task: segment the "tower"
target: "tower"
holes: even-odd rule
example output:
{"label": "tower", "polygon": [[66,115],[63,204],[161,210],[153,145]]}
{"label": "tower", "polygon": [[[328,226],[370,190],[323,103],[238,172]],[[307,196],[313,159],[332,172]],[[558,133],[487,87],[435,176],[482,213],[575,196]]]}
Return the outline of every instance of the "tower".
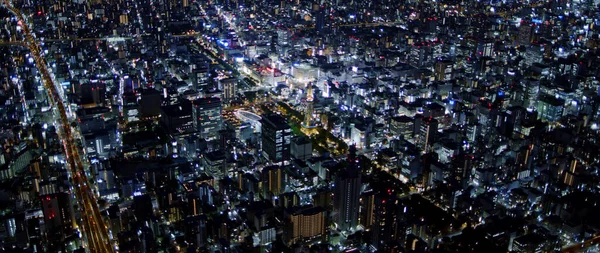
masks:
{"label": "tower", "polygon": [[314,99],[312,85],[309,82],[307,92],[306,106],[304,122],[304,126],[308,128],[312,126],[312,117],[314,109]]}

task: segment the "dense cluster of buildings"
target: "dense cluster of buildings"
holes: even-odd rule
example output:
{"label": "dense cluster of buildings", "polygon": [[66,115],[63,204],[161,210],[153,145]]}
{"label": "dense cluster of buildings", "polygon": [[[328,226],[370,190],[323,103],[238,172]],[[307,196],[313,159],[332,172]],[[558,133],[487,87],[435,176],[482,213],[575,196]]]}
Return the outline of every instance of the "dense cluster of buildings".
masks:
{"label": "dense cluster of buildings", "polygon": [[[60,97],[49,97],[31,52],[17,42],[24,40],[23,24],[7,8],[0,8],[0,216],[0,252],[85,252],[92,242],[85,232],[84,216],[75,189],[91,186],[116,252],[556,252],[597,251],[600,240],[599,174],[600,70],[600,14],[595,1],[402,1],[382,0],[266,1],[232,0],[85,1],[13,0],[11,4],[23,12],[41,47]],[[56,98],[64,102],[89,182],[75,183],[65,155],[65,136],[57,116]]]}

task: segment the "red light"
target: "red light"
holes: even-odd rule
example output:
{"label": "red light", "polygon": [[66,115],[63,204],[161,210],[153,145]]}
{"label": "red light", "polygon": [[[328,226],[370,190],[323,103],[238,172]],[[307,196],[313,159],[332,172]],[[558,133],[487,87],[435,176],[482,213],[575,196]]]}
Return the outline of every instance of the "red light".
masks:
{"label": "red light", "polygon": [[41,10],[40,12],[39,10],[37,13],[38,16],[42,14]]}

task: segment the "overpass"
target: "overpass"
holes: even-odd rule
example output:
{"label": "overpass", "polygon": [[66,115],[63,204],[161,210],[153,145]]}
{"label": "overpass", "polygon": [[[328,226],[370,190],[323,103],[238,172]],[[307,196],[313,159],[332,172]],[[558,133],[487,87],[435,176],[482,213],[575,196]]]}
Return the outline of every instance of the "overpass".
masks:
{"label": "overpass", "polygon": [[234,114],[240,121],[245,122],[249,122],[259,133],[261,130],[261,121],[260,123],[261,118],[260,116],[251,112],[239,109],[234,111]]}

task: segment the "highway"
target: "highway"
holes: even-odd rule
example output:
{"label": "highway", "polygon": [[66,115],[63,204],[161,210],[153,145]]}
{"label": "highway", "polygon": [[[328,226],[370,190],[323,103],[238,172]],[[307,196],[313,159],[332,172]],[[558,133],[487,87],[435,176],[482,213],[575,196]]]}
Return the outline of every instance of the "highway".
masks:
{"label": "highway", "polygon": [[561,249],[560,253],[570,253],[585,252],[586,249],[592,246],[600,243],[600,235],[597,235],[581,243],[578,243]]}
{"label": "highway", "polygon": [[[132,36],[100,37],[70,37],[60,38],[44,39],[43,42],[53,42],[76,41],[97,41],[102,40],[112,42],[119,42],[129,40],[133,40],[141,36],[148,35],[153,35],[148,33]],[[332,25],[332,28],[349,27],[367,27],[390,26],[394,26],[398,24],[397,22],[368,22],[366,23],[356,23],[338,24]],[[280,30],[288,30],[296,32],[299,31],[316,29],[314,26],[303,26],[305,27],[281,28],[254,29],[252,31],[259,32],[270,32]],[[176,38],[197,37],[202,37],[202,34],[197,32],[188,32],[190,33],[178,34],[172,34],[171,36]]]}
{"label": "highway", "polygon": [[115,252],[111,242],[107,227],[104,223],[102,216],[98,208],[96,199],[91,189],[88,185],[82,158],[78,149],[64,104],[59,92],[54,83],[49,72],[46,61],[41,54],[41,50],[21,11],[13,7],[10,0],[4,0],[4,5],[17,19],[25,38],[23,42],[12,42],[13,44],[27,47],[31,52],[32,56],[39,71],[51,105],[52,105],[56,120],[59,122],[58,133],[61,139],[71,174],[72,181],[76,196],[82,215],[82,227],[88,244],[83,243],[90,252]]}

